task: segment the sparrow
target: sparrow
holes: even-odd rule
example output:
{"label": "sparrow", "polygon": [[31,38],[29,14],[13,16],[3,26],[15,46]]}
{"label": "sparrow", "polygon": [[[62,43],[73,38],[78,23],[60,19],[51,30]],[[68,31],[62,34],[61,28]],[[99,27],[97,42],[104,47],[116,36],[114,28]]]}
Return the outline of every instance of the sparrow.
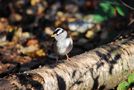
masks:
{"label": "sparrow", "polygon": [[72,38],[68,35],[67,31],[62,28],[56,28],[53,33],[51,37],[54,37],[55,38],[54,45],[54,51],[55,51],[57,55],[63,56],[66,55],[67,60],[71,60],[70,59],[68,55],[68,53],[72,50],[73,46],[73,42]]}

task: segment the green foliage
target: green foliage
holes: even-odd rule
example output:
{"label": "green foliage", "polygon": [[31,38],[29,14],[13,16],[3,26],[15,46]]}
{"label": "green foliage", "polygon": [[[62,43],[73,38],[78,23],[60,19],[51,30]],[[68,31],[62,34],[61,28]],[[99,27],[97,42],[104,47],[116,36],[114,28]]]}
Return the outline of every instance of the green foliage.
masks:
{"label": "green foliage", "polygon": [[126,8],[120,4],[122,3],[119,2],[119,0],[101,0],[101,2],[100,2],[97,10],[95,10],[93,17],[94,21],[97,23],[99,23],[103,21],[108,19],[109,18],[116,16],[116,15],[125,16],[125,15],[127,12]]}
{"label": "green foliage", "polygon": [[101,15],[97,14],[92,16],[94,17],[93,18],[94,22],[99,23],[107,19],[108,18]]}
{"label": "green foliage", "polygon": [[128,82],[124,81],[122,82],[118,85],[117,90],[128,90],[129,84]]}
{"label": "green foliage", "polygon": [[128,78],[128,83],[130,84],[134,83],[134,73],[133,73],[129,75]]}
{"label": "green foliage", "polygon": [[129,86],[134,83],[134,73],[133,73],[129,75],[128,76],[128,81],[129,82],[125,81],[122,82],[118,85],[117,90],[128,90]]}
{"label": "green foliage", "polygon": [[116,9],[119,15],[124,16],[125,14],[126,13],[122,11],[124,10],[120,7],[116,7]]}

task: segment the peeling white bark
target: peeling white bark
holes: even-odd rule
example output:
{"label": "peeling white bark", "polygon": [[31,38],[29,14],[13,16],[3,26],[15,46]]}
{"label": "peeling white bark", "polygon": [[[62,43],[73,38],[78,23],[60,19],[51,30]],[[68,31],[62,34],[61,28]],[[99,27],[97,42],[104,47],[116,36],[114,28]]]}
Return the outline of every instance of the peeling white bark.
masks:
{"label": "peeling white bark", "polygon": [[113,88],[118,84],[121,80],[126,79],[127,75],[134,71],[134,40],[132,39],[127,41],[126,40],[122,41],[116,41],[116,44],[112,44],[112,43],[95,49],[88,52],[84,53],[80,55],[75,56],[71,58],[71,61],[66,61],[66,59],[64,63],[58,63],[56,66],[52,67],[47,67],[45,66],[41,68],[30,71],[28,71],[25,73],[31,74],[35,74],[39,75],[42,79],[43,81],[42,83],[44,90],[89,90],[93,89],[94,90],[101,89],[101,90],[105,89],[105,90]]}

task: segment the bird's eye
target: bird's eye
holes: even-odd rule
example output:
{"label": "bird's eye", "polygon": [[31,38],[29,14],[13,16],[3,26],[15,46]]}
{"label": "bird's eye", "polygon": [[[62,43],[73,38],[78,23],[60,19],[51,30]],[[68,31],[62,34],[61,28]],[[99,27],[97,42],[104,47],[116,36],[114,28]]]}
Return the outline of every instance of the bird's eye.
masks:
{"label": "bird's eye", "polygon": [[59,30],[57,33],[58,35],[62,33],[63,31],[64,30]]}
{"label": "bird's eye", "polygon": [[64,30],[61,28],[57,28],[54,32],[54,34],[58,35],[62,33]]}

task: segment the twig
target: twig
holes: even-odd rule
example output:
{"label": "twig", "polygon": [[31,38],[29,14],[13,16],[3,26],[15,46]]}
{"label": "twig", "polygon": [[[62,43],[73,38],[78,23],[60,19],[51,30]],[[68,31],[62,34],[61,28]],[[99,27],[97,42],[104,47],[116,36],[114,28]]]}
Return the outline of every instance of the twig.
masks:
{"label": "twig", "polygon": [[130,6],[121,0],[120,1],[121,3],[128,8],[134,10],[134,8]]}

